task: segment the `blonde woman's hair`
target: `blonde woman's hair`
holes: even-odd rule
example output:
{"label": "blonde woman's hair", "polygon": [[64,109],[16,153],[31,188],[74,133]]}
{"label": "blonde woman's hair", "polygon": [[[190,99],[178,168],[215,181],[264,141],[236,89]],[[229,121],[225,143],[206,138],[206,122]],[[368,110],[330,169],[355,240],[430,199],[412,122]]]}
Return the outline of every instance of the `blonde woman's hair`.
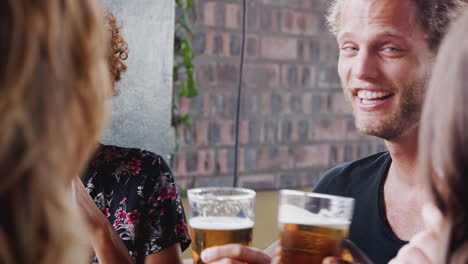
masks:
{"label": "blonde woman's hair", "polygon": [[422,118],[419,142],[420,164],[423,172],[430,180],[436,204],[450,223],[450,228],[448,232],[448,245],[440,248],[446,252],[447,259],[445,263],[458,264],[468,263],[468,196],[466,192],[468,188],[468,91],[468,35],[468,9],[463,16],[453,24],[442,44],[435,64],[433,74],[426,97]]}
{"label": "blonde woman's hair", "polygon": [[85,263],[88,259],[86,242],[82,238],[86,231],[82,226],[80,218],[71,205],[70,180],[80,174],[94,148],[105,121],[106,114],[105,99],[112,95],[107,61],[108,41],[103,19],[103,13],[95,7],[95,0],[0,0],[0,106],[0,263],[10,264],[51,263]]}

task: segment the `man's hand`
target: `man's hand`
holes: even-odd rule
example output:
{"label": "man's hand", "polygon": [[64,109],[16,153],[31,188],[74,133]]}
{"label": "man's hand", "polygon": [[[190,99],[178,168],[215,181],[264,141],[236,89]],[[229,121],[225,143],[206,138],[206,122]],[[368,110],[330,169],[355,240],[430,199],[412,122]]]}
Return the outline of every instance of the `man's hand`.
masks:
{"label": "man's hand", "polygon": [[341,259],[340,259],[336,257],[329,257],[325,258],[322,262],[322,264],[349,264],[353,263],[366,264],[373,264],[373,262],[369,259],[365,253],[352,242],[348,239],[344,239],[342,242],[342,248]]}
{"label": "man's hand", "polygon": [[245,263],[252,264],[271,264],[272,259],[275,255],[279,254],[279,240],[273,244],[263,251],[259,249],[253,248],[238,244],[230,244],[221,246],[217,246],[205,249],[201,254],[202,259],[205,263],[216,264],[241,264]]}

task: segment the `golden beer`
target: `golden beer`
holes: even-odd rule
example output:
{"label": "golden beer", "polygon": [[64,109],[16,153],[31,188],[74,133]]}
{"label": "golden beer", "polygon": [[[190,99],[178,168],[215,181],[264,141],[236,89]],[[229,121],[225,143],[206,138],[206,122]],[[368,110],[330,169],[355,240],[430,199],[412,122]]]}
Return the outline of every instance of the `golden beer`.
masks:
{"label": "golden beer", "polygon": [[330,256],[339,256],[341,249],[341,241],[348,236],[349,225],[349,221],[333,219],[329,219],[309,213],[305,210],[286,205],[279,217],[279,224],[281,240],[281,258],[282,264],[321,264],[324,258]]}
{"label": "golden beer", "polygon": [[299,224],[289,223],[280,224],[281,232],[281,248],[282,246],[281,259],[283,264],[321,264],[323,259],[328,256],[336,256],[340,255],[341,241],[348,236],[348,227],[337,227],[319,226]]}
{"label": "golden beer", "polygon": [[192,241],[192,253],[194,264],[203,264],[200,258],[201,251],[209,247],[234,243],[250,246],[252,245],[252,233],[254,222],[247,218],[229,217],[218,217],[212,216],[210,217],[195,217],[190,219],[189,223]]}

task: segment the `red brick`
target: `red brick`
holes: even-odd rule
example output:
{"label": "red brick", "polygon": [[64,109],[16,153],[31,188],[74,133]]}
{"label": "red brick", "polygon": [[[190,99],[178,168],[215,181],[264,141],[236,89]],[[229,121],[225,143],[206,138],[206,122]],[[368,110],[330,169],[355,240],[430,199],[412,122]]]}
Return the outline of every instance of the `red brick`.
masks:
{"label": "red brick", "polygon": [[281,95],[282,101],[282,109],[281,113],[284,114],[290,114],[292,113],[291,108],[290,101],[291,103],[291,94],[289,93],[284,93]]}
{"label": "red brick", "polygon": [[234,125],[234,121],[221,121],[220,124],[220,144],[225,145],[229,145],[234,144],[235,138],[234,132],[235,130]]}
{"label": "red brick", "polygon": [[245,149],[243,148],[239,148],[238,157],[238,172],[240,173],[245,172]]}
{"label": "red brick", "polygon": [[180,114],[183,115],[184,115],[189,113],[190,103],[190,98],[185,97],[181,97],[180,100]]}
{"label": "red brick", "polygon": [[283,12],[283,18],[282,31],[285,32],[290,33],[294,32],[295,12],[289,10],[285,10],[287,11]]}
{"label": "red brick", "polygon": [[231,34],[229,33],[224,33],[223,36],[223,51],[222,56],[226,57],[230,56],[230,44]]}
{"label": "red brick", "polygon": [[232,186],[233,181],[232,176],[228,176],[220,177],[216,175],[217,176],[208,177],[204,177],[196,178],[195,181],[194,187],[225,187]]}
{"label": "red brick", "polygon": [[313,7],[312,2],[313,1],[315,0],[302,0],[302,5],[301,3],[302,8],[307,8],[305,9],[311,8]]}
{"label": "red brick", "polygon": [[298,120],[292,120],[291,123],[291,138],[291,142],[297,142],[299,139],[299,132],[298,134],[299,127]]}
{"label": "red brick", "polygon": [[308,36],[316,35],[318,33],[320,24],[319,23],[320,21],[317,15],[309,13],[288,10],[283,13],[283,17],[282,32],[293,34],[303,35]]}
{"label": "red brick", "polygon": [[308,23],[306,14],[302,13],[299,13],[296,17],[296,29],[297,31],[302,33],[306,33],[307,25],[308,27],[307,21]]}
{"label": "red brick", "polygon": [[266,32],[270,31],[273,25],[272,24],[272,10],[271,8],[263,7],[265,8],[260,8],[259,13],[259,21],[260,29],[262,32]]}
{"label": "red brick", "polygon": [[302,29],[300,29],[300,33],[302,33],[307,36],[317,35],[319,31],[320,25],[320,20],[318,16],[314,14],[306,14],[305,17],[305,27]]}
{"label": "red brick", "polygon": [[333,118],[323,118],[319,120],[314,120],[314,124],[313,127],[315,136],[315,140],[335,140],[344,139],[346,136],[346,128],[347,124],[345,120]]}
{"label": "red brick", "polygon": [[246,22],[247,20],[246,26],[246,30],[250,32],[252,31],[256,31],[258,27],[258,17],[257,13],[258,13],[257,7],[254,6],[256,5],[248,5],[247,13],[247,17]]}
{"label": "red brick", "polygon": [[212,31],[208,32],[205,32],[205,46],[206,44],[204,51],[205,49],[205,54],[210,55],[214,54],[213,53],[214,39],[214,32],[210,32]]}
{"label": "red brick", "polygon": [[196,78],[198,86],[206,85],[207,86],[211,86],[215,84],[216,82],[215,66],[211,64],[207,64],[209,65],[198,65],[196,69]]}
{"label": "red brick", "polygon": [[184,140],[184,127],[183,125],[179,125],[176,129],[176,139],[179,146],[179,147],[183,147],[185,145]]}
{"label": "red brick", "polygon": [[215,18],[214,16],[215,12],[216,2],[205,2],[202,9],[203,11],[203,24],[209,26],[215,26]]}
{"label": "red brick", "polygon": [[208,122],[206,121],[196,120],[193,125],[196,132],[196,144],[199,145],[207,145],[208,143]]}
{"label": "red brick", "polygon": [[213,173],[215,164],[214,163],[214,159],[215,155],[214,154],[214,150],[210,149],[212,150],[200,150],[198,153],[198,174],[201,175],[210,175]]}
{"label": "red brick", "polygon": [[308,92],[309,93],[303,93],[302,96],[302,105],[303,109],[302,109],[305,114],[311,114],[312,112],[312,93]]}
{"label": "red brick", "polygon": [[309,89],[314,89],[316,86],[316,70],[315,66],[305,66],[301,68],[300,82],[302,86],[303,87]]}
{"label": "red brick", "polygon": [[221,140],[221,135],[219,123],[215,121],[211,121],[208,126],[208,141],[210,145],[216,145],[220,144]]}
{"label": "red brick", "polygon": [[247,120],[241,120],[239,126],[239,142],[242,144],[246,144],[248,143],[249,135],[249,129],[248,131],[249,125],[249,121]]}
{"label": "red brick", "polygon": [[349,103],[350,102],[347,102],[343,93],[334,93],[332,97],[332,103],[331,101],[332,109],[333,113],[340,114],[350,114],[352,113],[352,109]]}
{"label": "red brick", "polygon": [[230,34],[229,37],[229,55],[232,56],[236,57],[240,55],[241,51],[241,36],[237,34]]}
{"label": "red brick", "polygon": [[227,92],[222,96],[224,96],[223,105],[223,115],[221,116],[228,118],[234,118],[235,116],[235,112],[237,99],[237,95],[236,95],[231,92]]}
{"label": "red brick", "polygon": [[240,10],[240,6],[237,4],[226,4],[226,28],[232,29],[236,29],[239,27],[240,23],[240,19],[241,15]]}
{"label": "red brick", "polygon": [[256,170],[258,162],[257,163],[258,156],[258,152],[256,148],[242,148],[242,157],[243,157],[242,161],[242,165],[243,171],[251,171]]}
{"label": "red brick", "polygon": [[285,65],[282,65],[281,70],[282,87],[283,86],[291,88],[295,88],[299,86],[298,85],[300,79],[300,75],[301,69],[298,65],[294,64],[289,64]]}
{"label": "red brick", "polygon": [[329,145],[323,145],[309,145],[298,147],[295,151],[295,155],[296,165],[298,168],[302,168],[323,167],[328,166],[328,160],[330,148]]}
{"label": "red brick", "polygon": [[203,96],[203,116],[207,117],[210,116],[210,109],[211,101],[211,97],[209,93],[205,93],[201,95],[198,96]]}
{"label": "red brick", "polygon": [[243,175],[239,177],[239,180],[238,185],[241,187],[246,188],[250,188],[258,190],[270,190],[275,189],[278,187],[277,180],[277,175],[270,173],[263,173],[259,174],[255,174]]}
{"label": "red brick", "polygon": [[247,86],[252,87],[266,88],[271,87],[275,87],[279,85],[279,66],[272,64],[248,64],[245,68],[245,76],[244,81]]}
{"label": "red brick", "polygon": [[226,15],[225,4],[218,1],[215,6],[214,11],[214,18],[215,26],[220,27],[224,27],[225,25],[226,19]]}
{"label": "red brick", "polygon": [[283,100],[280,93],[274,92],[272,92],[271,95],[270,101],[269,103],[270,113],[281,113],[281,112],[283,108]]}
{"label": "red brick", "polygon": [[281,30],[281,18],[282,14],[281,9],[275,8],[273,8],[272,11],[272,27],[271,27],[273,32],[280,32]]}
{"label": "red brick", "polygon": [[290,167],[288,147],[282,146],[272,146],[270,147],[265,147],[260,150],[258,162],[258,170],[273,169],[286,169]]}
{"label": "red brick", "polygon": [[227,173],[229,170],[228,171],[227,153],[227,149],[219,149],[218,151],[217,149],[216,160],[216,165],[221,173]]}
{"label": "red brick", "polygon": [[239,68],[238,64],[219,64],[221,65],[217,65],[216,70],[217,72],[216,77],[217,75],[217,80],[220,86],[223,85],[236,85],[238,82],[238,76]]}
{"label": "red brick", "polygon": [[297,39],[288,37],[273,37],[267,36],[269,37],[263,37],[261,41],[261,54],[263,58],[282,60],[293,60],[297,59]]}
{"label": "red brick", "polygon": [[245,50],[245,53],[246,57],[250,58],[254,58],[258,56],[259,46],[259,41],[257,36],[255,35],[247,35]]}
{"label": "red brick", "polygon": [[227,41],[225,41],[225,35],[227,34],[223,34],[217,33],[218,34],[214,34],[213,41],[213,47],[212,54],[220,56],[226,56],[226,48],[225,46]]}
{"label": "red brick", "polygon": [[175,161],[176,166],[174,174],[178,176],[183,176],[187,175],[186,166],[185,168],[186,160],[185,153],[183,152],[179,152],[179,153],[175,155],[176,163]]}

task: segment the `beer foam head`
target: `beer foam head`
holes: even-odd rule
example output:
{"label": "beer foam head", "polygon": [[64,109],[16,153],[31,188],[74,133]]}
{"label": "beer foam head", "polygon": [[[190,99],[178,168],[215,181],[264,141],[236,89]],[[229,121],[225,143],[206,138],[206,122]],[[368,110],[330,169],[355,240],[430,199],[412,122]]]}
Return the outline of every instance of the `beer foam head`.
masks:
{"label": "beer foam head", "polygon": [[279,206],[279,210],[278,221],[281,223],[285,223],[298,224],[319,226],[341,228],[348,228],[350,221],[342,219],[338,219],[330,218],[318,215],[310,212],[302,208],[291,205],[286,205]]}
{"label": "beer foam head", "polygon": [[189,225],[193,228],[209,230],[235,230],[251,228],[254,226],[254,222],[248,218],[230,217],[212,217],[214,216],[206,217],[194,217],[189,220]]}

